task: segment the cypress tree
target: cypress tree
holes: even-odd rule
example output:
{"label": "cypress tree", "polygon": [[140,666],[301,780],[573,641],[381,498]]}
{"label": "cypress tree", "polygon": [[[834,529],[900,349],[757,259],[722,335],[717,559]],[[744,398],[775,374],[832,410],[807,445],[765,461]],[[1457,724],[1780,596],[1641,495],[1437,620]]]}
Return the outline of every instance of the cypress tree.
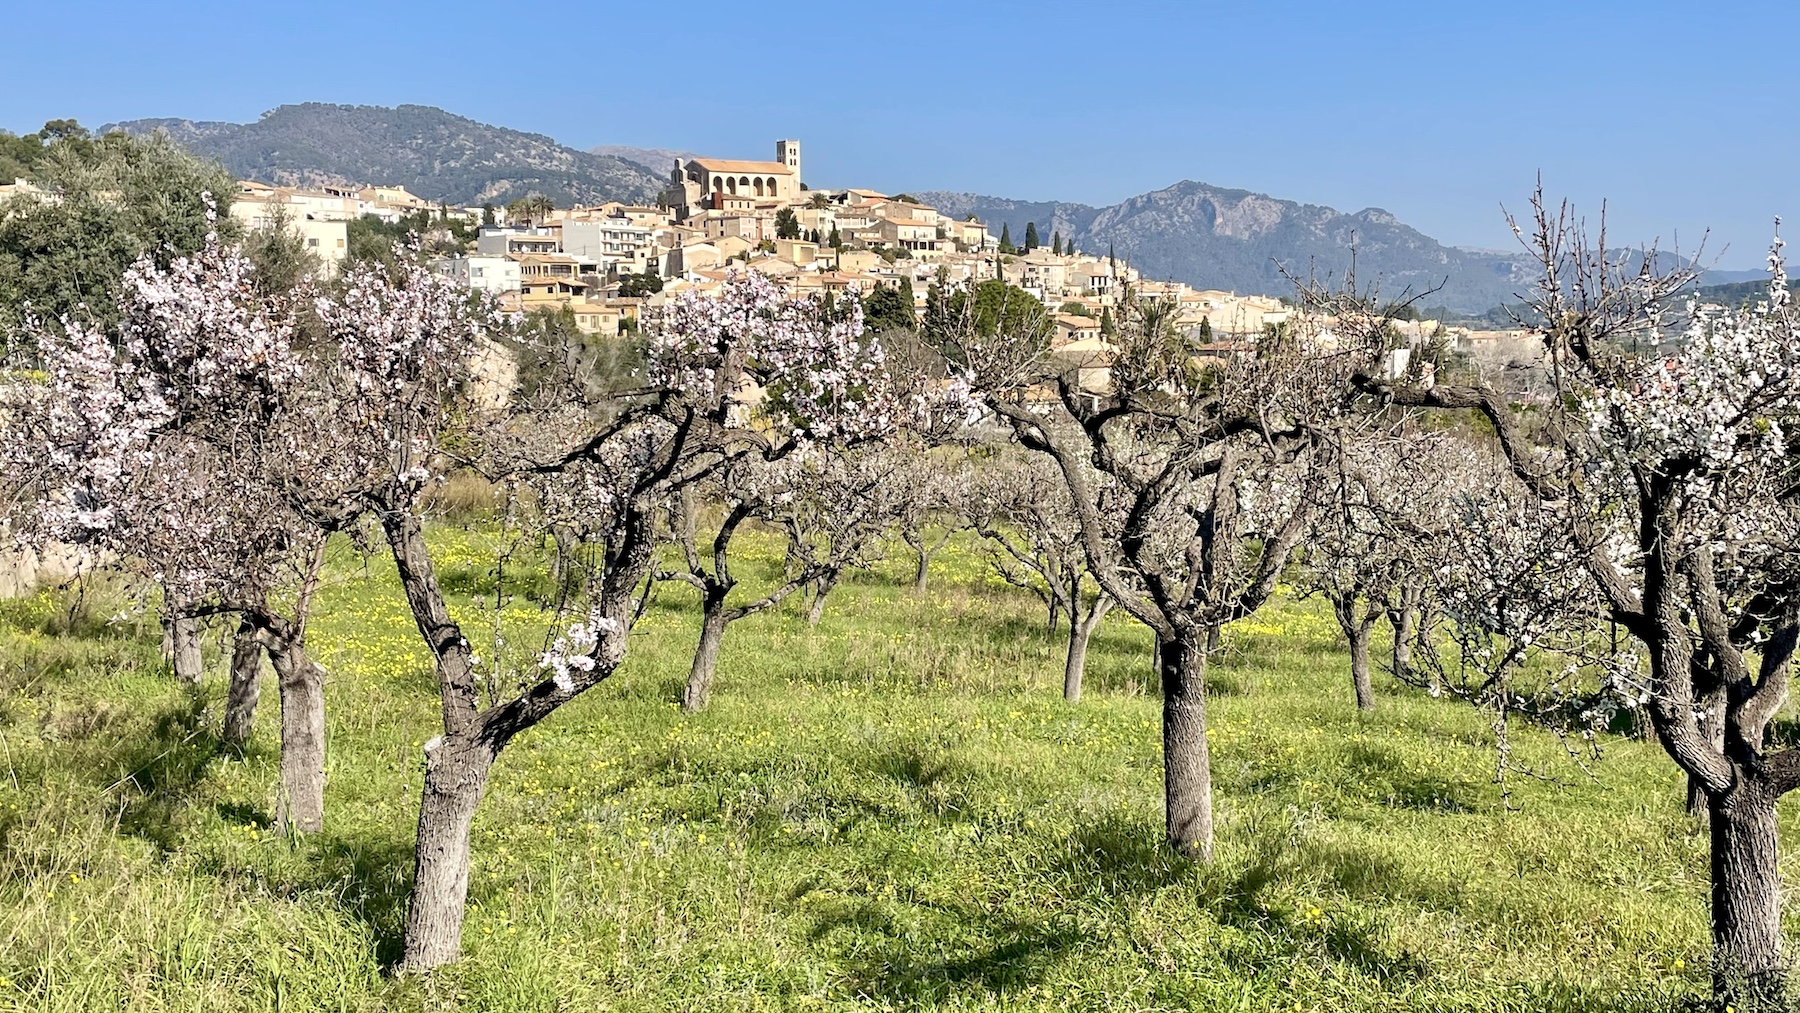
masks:
{"label": "cypress tree", "polygon": [[1026,251],[1035,250],[1040,244],[1038,233],[1034,222],[1028,222],[1027,224],[1024,242]]}
{"label": "cypress tree", "polygon": [[998,248],[1000,253],[1007,254],[1014,253],[1016,249],[1011,240],[1009,226],[1003,223],[1003,229]]}
{"label": "cypress tree", "polygon": [[1059,231],[1053,232],[1052,250],[1053,254],[1062,255],[1062,243]]}

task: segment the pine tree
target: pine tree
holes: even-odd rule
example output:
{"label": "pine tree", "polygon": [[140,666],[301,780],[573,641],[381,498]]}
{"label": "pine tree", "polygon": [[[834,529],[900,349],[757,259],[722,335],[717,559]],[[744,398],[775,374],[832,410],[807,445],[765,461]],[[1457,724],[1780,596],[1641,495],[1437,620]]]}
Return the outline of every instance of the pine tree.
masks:
{"label": "pine tree", "polygon": [[1024,242],[1026,251],[1034,250],[1038,248],[1040,244],[1038,233],[1034,222],[1028,222],[1027,224]]}
{"label": "pine tree", "polygon": [[1003,254],[1010,254],[1017,251],[1011,240],[1009,226],[1003,223],[1003,230],[1000,238],[998,250]]}

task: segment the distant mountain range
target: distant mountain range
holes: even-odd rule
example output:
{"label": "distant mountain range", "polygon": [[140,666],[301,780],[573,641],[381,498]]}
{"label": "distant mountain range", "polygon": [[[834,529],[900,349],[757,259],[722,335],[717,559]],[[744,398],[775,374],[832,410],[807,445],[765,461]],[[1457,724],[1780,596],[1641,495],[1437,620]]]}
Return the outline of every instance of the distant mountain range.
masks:
{"label": "distant mountain range", "polygon": [[[1064,202],[1030,202],[975,194],[913,190],[912,195],[955,218],[975,214],[997,234],[1006,225],[1017,243],[1033,221],[1046,245],[1057,232],[1091,254],[1114,251],[1149,277],[1247,293],[1290,295],[1294,286],[1283,273],[1341,280],[1355,253],[1360,288],[1377,284],[1384,299],[1426,293],[1421,304],[1473,315],[1515,300],[1535,275],[1523,254],[1447,247],[1376,207],[1352,213],[1189,180],[1106,207]],[[199,154],[218,159],[237,176],[284,184],[399,182],[424,198],[460,204],[497,203],[539,192],[561,203],[654,202],[673,160],[694,153],[671,149],[601,146],[582,152],[540,135],[487,125],[428,106],[375,107],[308,103],[281,106],[249,124],[163,119],[134,120],[105,127],[143,134],[159,130]],[[1708,284],[1759,278],[1759,272],[1709,272]]]}
{"label": "distant mountain range", "polygon": [[673,167],[673,161],[678,158],[684,160],[701,157],[701,153],[677,149],[636,147],[621,145],[601,145],[587,149],[590,154],[613,157],[648,167],[654,171],[660,179],[666,179]]}
{"label": "distant mountain range", "polygon": [[[1015,242],[1022,241],[1027,223],[1034,223],[1045,244],[1058,232],[1084,252],[1102,254],[1112,251],[1151,278],[1183,281],[1195,286],[1269,295],[1292,295],[1294,286],[1282,269],[1297,277],[1341,283],[1354,252],[1360,290],[1375,285],[1383,299],[1420,297],[1422,307],[1442,307],[1460,313],[1479,313],[1516,300],[1536,276],[1535,264],[1523,254],[1445,246],[1376,207],[1348,214],[1327,207],[1282,200],[1258,193],[1185,181],[1102,208],[1067,202],[1027,202],[965,193],[914,191],[912,195],[955,218],[975,214],[997,235],[1004,224]],[[1707,283],[1723,283],[1761,277],[1760,272],[1707,272]]]}
{"label": "distant mountain range", "polygon": [[655,201],[666,173],[611,155],[590,153],[564,146],[548,137],[484,124],[428,106],[381,107],[307,103],[277,107],[252,124],[164,119],[135,120],[102,127],[141,134],[164,130],[172,139],[200,155],[218,159],[236,176],[287,185],[317,185],[323,183],[400,183],[423,198],[458,204],[501,203],[538,192],[564,204],[610,200]]}

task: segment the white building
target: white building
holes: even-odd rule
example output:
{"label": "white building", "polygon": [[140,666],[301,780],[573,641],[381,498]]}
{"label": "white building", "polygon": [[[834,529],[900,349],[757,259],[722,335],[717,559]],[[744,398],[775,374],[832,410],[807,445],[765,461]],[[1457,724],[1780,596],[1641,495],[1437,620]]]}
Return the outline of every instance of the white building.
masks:
{"label": "white building", "polygon": [[654,253],[652,249],[654,232],[651,228],[633,223],[629,218],[618,217],[587,221],[567,220],[562,223],[562,251],[579,259],[597,262],[605,271],[622,264],[636,274]]}
{"label": "white building", "polygon": [[519,261],[507,256],[474,254],[433,261],[432,267],[442,275],[454,279],[472,289],[496,294],[517,293],[521,288],[521,270]]}
{"label": "white building", "polygon": [[347,214],[323,210],[309,211],[306,202],[285,201],[279,196],[265,200],[240,198],[231,204],[230,213],[250,230],[263,230],[273,228],[277,221],[284,221],[286,229],[300,238],[307,252],[315,256],[327,273],[335,272],[347,255]]}

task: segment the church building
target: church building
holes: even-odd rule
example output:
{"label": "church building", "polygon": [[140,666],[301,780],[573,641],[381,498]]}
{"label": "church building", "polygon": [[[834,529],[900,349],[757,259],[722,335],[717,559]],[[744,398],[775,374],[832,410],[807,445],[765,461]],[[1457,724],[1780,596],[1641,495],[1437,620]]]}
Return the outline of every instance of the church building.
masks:
{"label": "church building", "polygon": [[723,210],[728,203],[737,204],[743,201],[772,200],[785,202],[797,197],[801,191],[800,146],[798,140],[784,139],[776,142],[776,159],[772,161],[737,160],[702,157],[686,160],[676,159],[671,176],[671,186],[664,194],[664,203],[674,208],[681,219],[704,210]]}

